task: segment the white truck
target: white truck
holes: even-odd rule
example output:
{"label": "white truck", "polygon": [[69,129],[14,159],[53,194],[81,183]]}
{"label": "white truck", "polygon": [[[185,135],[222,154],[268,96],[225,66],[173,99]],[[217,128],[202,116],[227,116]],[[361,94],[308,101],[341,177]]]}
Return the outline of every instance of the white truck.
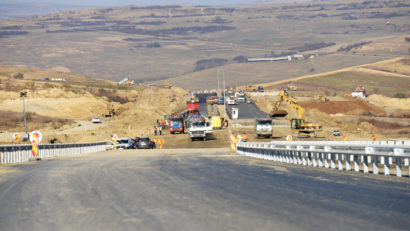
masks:
{"label": "white truck", "polygon": [[193,116],[188,117],[187,125],[188,129],[188,132],[191,139],[193,141],[196,139],[202,140],[206,140],[208,136],[212,135],[212,127],[207,126],[205,119],[201,116],[191,115]]}
{"label": "white truck", "polygon": [[257,138],[264,137],[270,138],[271,137],[273,133],[272,124],[272,119],[256,119],[255,124],[255,129],[257,137]]}

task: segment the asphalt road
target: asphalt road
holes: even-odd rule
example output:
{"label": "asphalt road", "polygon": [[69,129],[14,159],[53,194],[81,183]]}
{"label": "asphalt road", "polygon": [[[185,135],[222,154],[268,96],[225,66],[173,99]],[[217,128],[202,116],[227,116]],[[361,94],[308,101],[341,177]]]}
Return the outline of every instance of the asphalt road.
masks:
{"label": "asphalt road", "polygon": [[392,177],[376,176],[283,165],[252,159],[230,154],[226,149],[193,149],[188,150],[125,150],[104,152],[68,158],[60,158],[10,166],[0,166],[0,230],[293,230],[407,230],[410,225],[410,180]]}
{"label": "asphalt road", "polygon": [[239,115],[238,119],[249,119],[262,118],[266,118],[267,116],[267,114],[261,111],[254,103],[250,104],[244,103],[239,103],[236,105],[226,105],[227,110],[226,108],[228,114],[231,119],[232,117],[232,108],[238,108],[239,110],[238,115]]}

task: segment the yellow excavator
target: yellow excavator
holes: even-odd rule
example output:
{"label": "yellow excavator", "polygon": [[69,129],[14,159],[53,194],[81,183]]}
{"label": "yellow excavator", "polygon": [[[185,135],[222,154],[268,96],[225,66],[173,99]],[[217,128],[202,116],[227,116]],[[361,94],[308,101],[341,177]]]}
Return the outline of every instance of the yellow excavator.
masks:
{"label": "yellow excavator", "polygon": [[291,121],[291,127],[292,131],[297,132],[298,132],[298,135],[302,134],[306,134],[310,136],[313,132],[314,136],[318,135],[315,133],[322,131],[322,124],[318,123],[314,123],[308,122],[305,121],[304,110],[300,105],[298,105],[294,98],[288,94],[287,90],[283,90],[279,95],[277,100],[271,113],[270,112],[270,117],[283,117],[287,115],[287,112],[279,109],[280,106],[283,101],[286,101],[290,103],[297,113],[297,118],[292,118]]}
{"label": "yellow excavator", "polygon": [[114,119],[116,118],[115,115],[116,110],[115,109],[114,105],[111,103],[107,103],[106,106],[107,106],[106,113],[105,112],[104,117],[113,117]]}

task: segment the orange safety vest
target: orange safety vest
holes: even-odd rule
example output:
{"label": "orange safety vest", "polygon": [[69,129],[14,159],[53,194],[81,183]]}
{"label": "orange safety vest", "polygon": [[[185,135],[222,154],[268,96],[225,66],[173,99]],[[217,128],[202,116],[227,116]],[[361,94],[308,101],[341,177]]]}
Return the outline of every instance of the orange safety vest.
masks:
{"label": "orange safety vest", "polygon": [[244,133],[242,137],[243,142],[244,141],[247,141],[248,139],[248,137],[246,133]]}

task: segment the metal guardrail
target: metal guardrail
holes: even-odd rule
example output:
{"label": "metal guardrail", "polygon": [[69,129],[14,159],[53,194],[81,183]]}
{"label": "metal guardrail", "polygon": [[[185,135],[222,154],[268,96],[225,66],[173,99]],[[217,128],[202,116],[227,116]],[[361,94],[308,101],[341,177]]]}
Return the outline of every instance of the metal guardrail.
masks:
{"label": "metal guardrail", "polygon": [[[95,143],[66,144],[47,144],[39,145],[39,153],[38,157],[42,159],[55,157],[56,156],[65,156],[83,154],[87,153],[98,152],[106,150],[107,142],[97,142]],[[28,162],[32,157],[32,145],[10,145],[6,146],[0,146],[0,164],[12,164],[22,162]]]}
{"label": "metal guardrail", "polygon": [[[237,142],[237,153],[241,155],[291,164],[296,164],[308,166],[329,168],[342,170],[369,173],[369,163],[373,174],[379,174],[379,165],[383,166],[383,171],[384,175],[390,175],[390,168],[394,162],[395,168],[395,176],[402,177],[402,166],[409,166],[410,150],[410,141],[379,141],[375,142],[359,141],[288,141],[273,141],[268,143],[242,142]],[[410,174],[410,166],[409,168],[409,176]]]}

